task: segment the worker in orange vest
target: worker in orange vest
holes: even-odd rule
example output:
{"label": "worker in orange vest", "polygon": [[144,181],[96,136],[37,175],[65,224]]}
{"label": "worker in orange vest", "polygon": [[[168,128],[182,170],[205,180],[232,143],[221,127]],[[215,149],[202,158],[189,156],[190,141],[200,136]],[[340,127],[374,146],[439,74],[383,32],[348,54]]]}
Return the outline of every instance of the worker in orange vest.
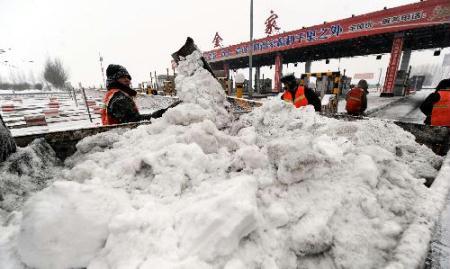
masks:
{"label": "worker in orange vest", "polygon": [[313,90],[303,86],[299,85],[297,80],[293,74],[289,74],[282,77],[281,81],[284,85],[284,92],[280,99],[293,104],[297,108],[308,105],[313,105],[316,111],[321,112],[321,102],[319,98]]}
{"label": "worker in orange vest", "polygon": [[103,107],[101,111],[102,125],[108,125],[149,120],[152,115],[141,115],[139,112],[134,99],[138,92],[130,88],[131,82],[131,77],[128,72],[123,66],[111,64],[107,68],[106,72],[107,76],[106,86],[108,90],[103,101]]}
{"label": "worker in orange vest", "polygon": [[431,93],[425,100],[420,107],[421,111],[426,115],[425,124],[436,126],[445,126],[450,127],[450,79],[445,79],[440,81],[437,87],[435,92]]}
{"label": "worker in orange vest", "polygon": [[357,86],[353,88],[347,93],[346,98],[346,110],[348,114],[357,116],[363,114],[367,107],[368,84],[366,80],[360,80],[357,85]]}

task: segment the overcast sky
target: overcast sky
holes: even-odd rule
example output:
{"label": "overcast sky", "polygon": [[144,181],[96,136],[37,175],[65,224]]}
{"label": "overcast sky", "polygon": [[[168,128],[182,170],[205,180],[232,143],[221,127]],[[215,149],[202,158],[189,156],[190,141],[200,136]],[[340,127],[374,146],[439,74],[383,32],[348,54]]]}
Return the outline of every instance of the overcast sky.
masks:
{"label": "overcast sky", "polygon": [[[43,65],[47,57],[57,57],[62,59],[70,74],[70,81],[75,85],[81,82],[85,85],[99,85],[101,81],[99,58],[99,52],[103,55],[105,68],[108,64],[113,63],[124,65],[132,75],[134,84],[149,80],[149,73],[155,71],[162,74],[170,64],[170,54],[183,45],[187,36],[192,36],[202,51],[213,49],[212,39],[217,30],[222,37],[224,46],[249,40],[249,0],[166,0],[162,1],[142,0],[0,0],[0,49],[12,48],[0,56],[0,78],[4,80],[21,72],[28,78],[32,72],[38,81],[41,76]],[[273,9],[279,16],[278,25],[285,31],[348,17],[352,14],[361,14],[382,9],[384,6],[391,7],[417,2],[408,0],[316,0],[312,1],[278,0],[254,0],[254,38],[264,37],[264,21]],[[364,72],[373,72],[377,74],[382,67],[384,72],[389,57],[385,56],[381,61],[375,61],[373,57],[358,57],[354,59],[333,60],[327,66],[323,62],[313,63],[311,71],[323,71],[347,68],[349,74]],[[411,64],[415,65],[423,63],[442,63],[442,57],[433,57],[433,51],[413,52]],[[285,71],[294,72],[298,75],[305,70],[301,64],[296,68],[292,66]],[[263,73],[270,77],[274,71],[264,68]],[[447,48],[442,54],[449,53]]]}

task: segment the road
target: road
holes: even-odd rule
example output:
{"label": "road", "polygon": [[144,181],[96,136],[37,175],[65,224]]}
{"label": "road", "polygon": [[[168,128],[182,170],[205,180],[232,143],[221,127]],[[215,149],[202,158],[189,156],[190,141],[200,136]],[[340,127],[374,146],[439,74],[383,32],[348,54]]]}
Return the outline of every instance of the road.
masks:
{"label": "road", "polygon": [[434,91],[430,90],[422,90],[399,101],[392,105],[387,108],[372,114],[369,116],[380,118],[394,120],[403,122],[418,123],[423,123],[425,119],[425,115],[419,110],[420,106],[428,95]]}

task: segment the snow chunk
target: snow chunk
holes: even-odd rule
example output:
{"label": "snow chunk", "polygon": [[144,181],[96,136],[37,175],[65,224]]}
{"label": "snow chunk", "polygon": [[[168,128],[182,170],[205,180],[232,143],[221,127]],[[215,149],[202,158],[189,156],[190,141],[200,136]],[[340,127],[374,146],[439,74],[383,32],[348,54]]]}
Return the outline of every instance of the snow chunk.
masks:
{"label": "snow chunk", "polygon": [[50,187],[32,197],[25,205],[23,211],[23,220],[21,226],[21,231],[18,238],[18,251],[24,263],[31,267],[38,268],[63,268],[86,267],[90,261],[104,245],[108,234],[108,224],[113,214],[127,207],[127,200],[124,194],[115,190],[100,189],[90,186],[83,186],[77,183],[60,181],[55,183]]}
{"label": "snow chunk", "polygon": [[256,190],[256,182],[253,178],[245,177],[239,177],[222,184],[208,198],[193,202],[192,205],[179,212],[177,229],[180,235],[180,246],[182,250],[182,256],[192,255],[197,256],[207,261],[212,261],[219,256],[225,256],[231,254],[237,247],[240,240],[251,232],[256,228],[256,214],[257,212],[255,194]]}
{"label": "snow chunk", "polygon": [[40,190],[46,187],[53,181],[53,177],[58,173],[57,169],[60,163],[50,145],[42,139],[37,139],[31,143],[28,147],[20,148],[5,161],[0,166],[0,209],[8,211],[16,210],[21,208],[26,198],[32,193]]}

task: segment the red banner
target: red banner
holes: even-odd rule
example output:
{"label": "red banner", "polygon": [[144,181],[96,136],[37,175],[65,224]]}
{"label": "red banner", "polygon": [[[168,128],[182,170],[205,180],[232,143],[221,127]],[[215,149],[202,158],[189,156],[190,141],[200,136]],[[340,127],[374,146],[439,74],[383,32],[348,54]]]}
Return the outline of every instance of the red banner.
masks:
{"label": "red banner", "polygon": [[[449,0],[430,0],[379,11],[307,28],[276,35],[260,39],[254,41],[253,50],[254,55],[287,50],[295,48],[350,39],[361,36],[365,36],[403,31],[416,28],[442,24],[448,24],[450,20],[450,4]],[[212,62],[241,57],[247,57],[249,49],[249,42],[207,52],[203,53],[206,60]]]}
{"label": "red banner", "polygon": [[384,87],[383,89],[383,93],[393,93],[393,91],[397,74],[398,67],[400,60],[401,55],[403,46],[403,37],[404,36],[400,35],[394,38],[389,65],[387,70]]}

